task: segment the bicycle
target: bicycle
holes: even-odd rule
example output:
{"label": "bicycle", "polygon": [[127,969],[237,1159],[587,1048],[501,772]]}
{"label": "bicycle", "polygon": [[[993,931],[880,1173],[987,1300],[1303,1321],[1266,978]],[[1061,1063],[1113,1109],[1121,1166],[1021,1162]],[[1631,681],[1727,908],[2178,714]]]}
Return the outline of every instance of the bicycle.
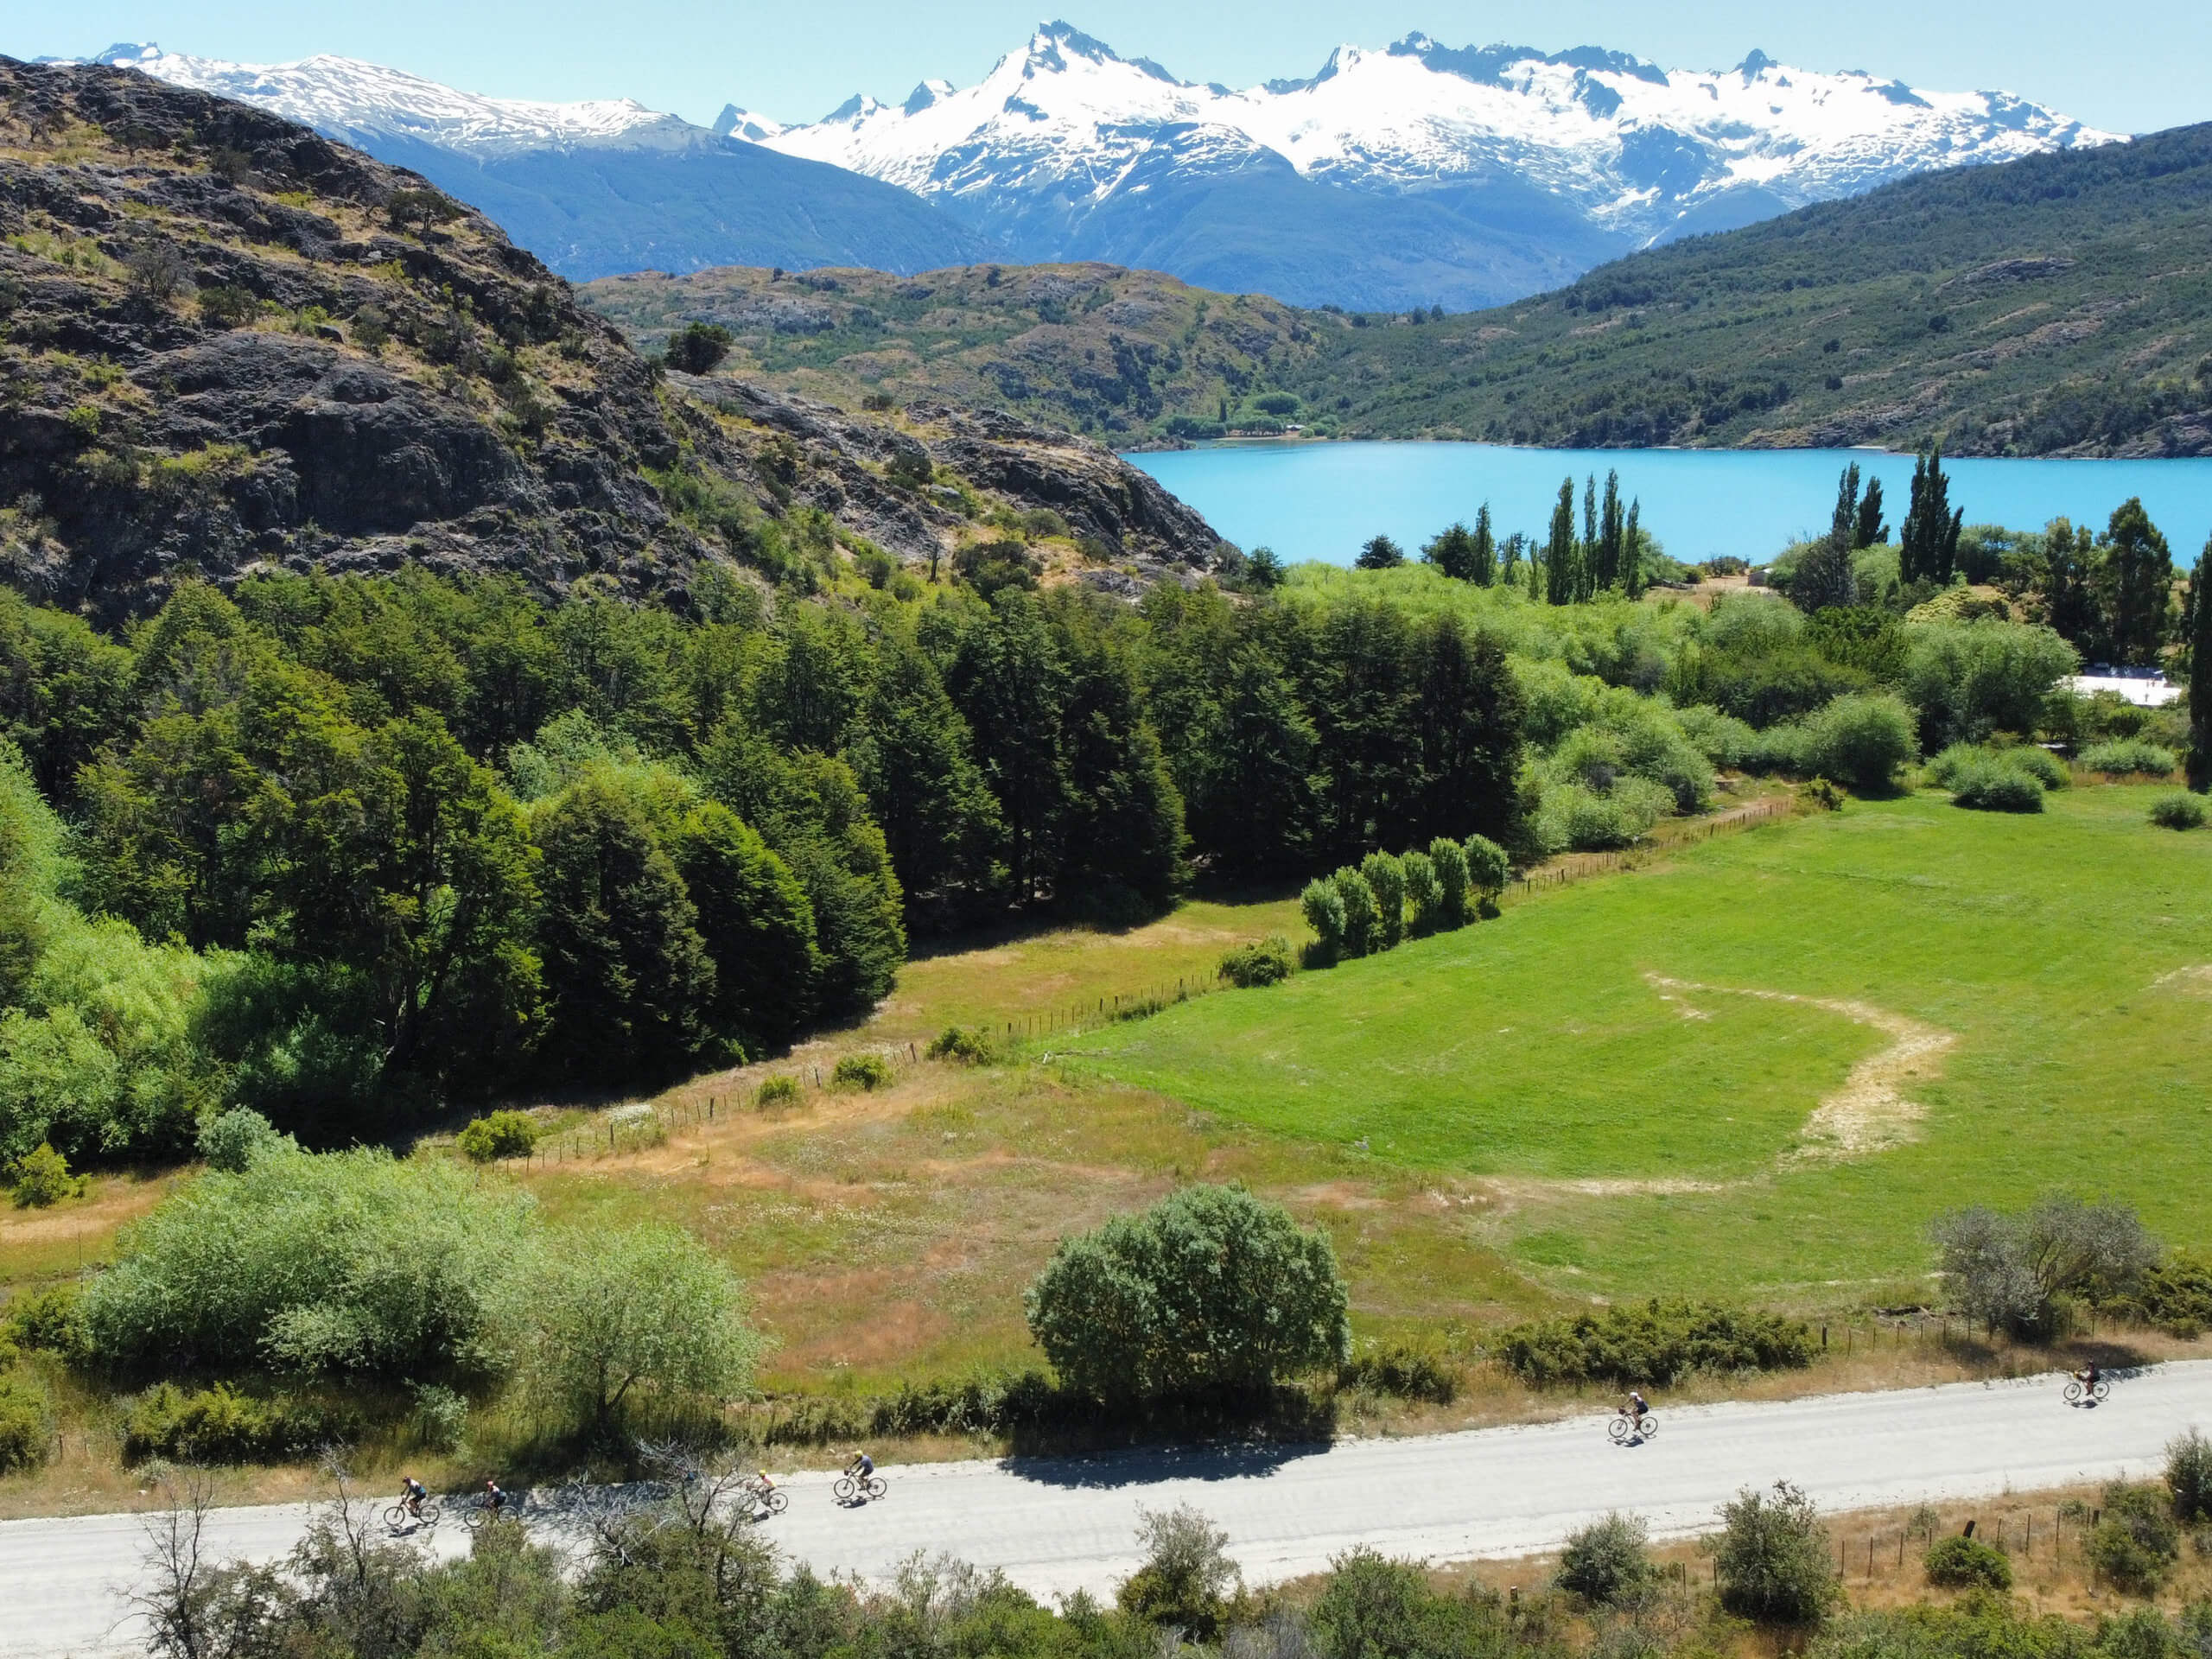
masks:
{"label": "bicycle", "polygon": [[2086,1403],[2094,1405],[2105,1403],[2109,1397],[2110,1387],[2109,1382],[2101,1377],[2093,1388],[2086,1387],[2079,1378],[2069,1379],[2063,1390],[2064,1402],[2069,1406],[2078,1406]]}
{"label": "bicycle", "polygon": [[488,1498],[479,1495],[469,1502],[462,1515],[462,1525],[473,1535],[496,1520],[502,1518],[518,1519],[521,1508],[519,1500],[510,1497],[506,1504],[495,1510]]}
{"label": "bicycle", "polygon": [[764,1493],[756,1487],[748,1486],[745,1493],[744,1517],[756,1525],[772,1516],[784,1513],[789,1503],[788,1494],[779,1488],[770,1489]]}
{"label": "bicycle", "polygon": [[880,1499],[885,1497],[887,1490],[885,1480],[880,1476],[870,1476],[864,1484],[851,1476],[841,1476],[832,1489],[837,1502],[843,1504],[850,1504],[867,1500]]}
{"label": "bicycle", "polygon": [[442,1505],[435,1497],[426,1497],[421,1503],[418,1510],[411,1510],[404,1503],[393,1504],[385,1510],[383,1517],[388,1530],[399,1534],[413,1528],[435,1529],[442,1514]]}
{"label": "bicycle", "polygon": [[1638,1441],[1647,1441],[1656,1436],[1656,1419],[1647,1413],[1632,1421],[1624,1413],[1617,1413],[1609,1424],[1609,1436],[1615,1444],[1627,1444],[1632,1438]]}

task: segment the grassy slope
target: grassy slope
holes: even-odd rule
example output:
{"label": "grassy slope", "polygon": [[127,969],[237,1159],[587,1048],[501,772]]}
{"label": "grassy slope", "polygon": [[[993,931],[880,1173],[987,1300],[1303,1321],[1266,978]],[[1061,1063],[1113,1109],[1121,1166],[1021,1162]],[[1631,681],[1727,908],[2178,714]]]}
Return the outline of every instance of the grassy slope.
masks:
{"label": "grassy slope", "polygon": [[[1452,1176],[1750,1179],[1715,1192],[1600,1196],[1521,1179],[1488,1188],[1491,1232],[1541,1280],[1609,1294],[1677,1289],[1819,1298],[1910,1275],[1924,1258],[1921,1229],[1936,1210],[1966,1202],[2019,1203],[2053,1185],[2126,1197],[2171,1236],[2197,1237],[2212,1152],[2202,1132],[2212,1041],[2202,980],[2160,977],[2212,960],[2212,836],[2177,836],[2145,824],[2144,789],[2062,792],[2040,818],[1968,815],[1933,795],[1853,807],[1843,816],[1697,844],[1656,872],[1577,887],[1491,925],[1295,981],[1286,990],[1210,999],[1087,1043],[1101,1076],[1156,1089],[1209,1111],[1295,1135],[1369,1138],[1376,1154]],[[1957,1046],[1908,1091],[1929,1110],[1915,1143],[1849,1162],[1776,1166],[1813,1106],[1878,1039],[1819,1009],[1705,995],[1685,1000],[1710,1018],[1688,1021],[1640,977],[1646,970],[1711,984],[1866,1001],[1958,1033]]]}
{"label": "grassy slope", "polygon": [[1168,277],[1092,266],[933,272],[912,283],[865,272],[814,273],[818,290],[745,270],[608,280],[584,290],[588,300],[648,345],[683,316],[725,321],[741,334],[741,372],[849,405],[870,392],[1008,406],[1031,417],[1134,441],[1177,414],[1208,418],[1273,390],[1300,397],[1300,419],[1344,436],[1439,436],[1567,445],[1912,443],[1936,434],[1955,453],[2212,453],[2212,124],[2114,147],[1930,175],[1748,227],[1643,252],[1595,270],[1563,292],[1415,327],[1401,318],[1355,319],[1196,290]]}

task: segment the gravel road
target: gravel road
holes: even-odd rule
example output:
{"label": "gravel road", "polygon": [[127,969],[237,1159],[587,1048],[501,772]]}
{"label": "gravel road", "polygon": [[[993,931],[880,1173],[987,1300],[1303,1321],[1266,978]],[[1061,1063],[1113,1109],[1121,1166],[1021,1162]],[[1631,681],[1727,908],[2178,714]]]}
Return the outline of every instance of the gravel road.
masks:
{"label": "gravel road", "polygon": [[[1649,1444],[1611,1444],[1602,1416],[1420,1438],[1346,1440],[1332,1446],[1150,1452],[1092,1459],[1010,1459],[887,1467],[887,1497],[851,1510],[835,1504],[826,1473],[790,1476],[790,1511],[766,1524],[776,1543],[815,1567],[882,1578],[913,1551],[945,1552],[995,1567],[1033,1592],[1106,1592],[1136,1566],[1133,1533],[1141,1510],[1193,1503],[1226,1529],[1249,1582],[1266,1582],[1316,1571],[1352,1544],[1438,1561],[1544,1552],[1583,1522],[1615,1508],[1642,1513],[1659,1537],[1697,1533],[1738,1489],[1789,1478],[1830,1511],[2036,1490],[2154,1471],[2168,1440],[2191,1425],[2212,1428],[2212,1361],[2171,1363],[2116,1380],[2109,1403],[2092,1409],[2064,1407],[2058,1377],[1668,1410]],[[0,1522],[0,1656],[114,1653],[136,1645],[127,1598],[143,1549],[140,1520],[129,1514]],[[217,1555],[276,1559],[290,1548],[306,1522],[306,1505],[218,1510],[207,1535]],[[448,1522],[432,1542],[443,1554],[465,1548],[462,1529]]]}

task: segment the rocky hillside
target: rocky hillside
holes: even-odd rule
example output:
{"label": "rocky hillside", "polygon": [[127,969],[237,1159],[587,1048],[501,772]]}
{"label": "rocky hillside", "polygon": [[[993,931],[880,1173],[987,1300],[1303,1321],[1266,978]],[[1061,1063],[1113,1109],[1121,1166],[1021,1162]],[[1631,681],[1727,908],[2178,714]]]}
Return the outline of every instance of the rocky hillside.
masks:
{"label": "rocky hillside", "polygon": [[757,389],[720,386],[708,401],[657,375],[613,327],[575,304],[566,284],[485,219],[424,183],[278,117],[124,70],[0,62],[0,575],[38,598],[112,618],[145,609],[188,575],[230,579],[257,567],[378,569],[414,560],[444,569],[513,571],[548,592],[588,584],[628,594],[683,590],[703,566],[736,564],[789,575],[794,550],[819,562],[868,542],[906,561],[929,561],[1016,514],[1141,571],[1205,564],[1217,543],[1202,521],[1095,445],[941,412],[899,423],[818,410]]}

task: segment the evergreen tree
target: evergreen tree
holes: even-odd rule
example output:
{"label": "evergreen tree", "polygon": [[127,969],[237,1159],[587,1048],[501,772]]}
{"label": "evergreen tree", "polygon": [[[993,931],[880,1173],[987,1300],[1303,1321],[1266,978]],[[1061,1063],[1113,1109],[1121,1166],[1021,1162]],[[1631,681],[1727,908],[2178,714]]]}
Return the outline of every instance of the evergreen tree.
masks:
{"label": "evergreen tree", "polygon": [[1599,528],[1597,512],[1596,482],[1593,473],[1586,476],[1583,499],[1582,534],[1577,547],[1573,596],[1576,602],[1587,602],[1598,590]]}
{"label": "evergreen tree", "polygon": [[1868,477],[1859,505],[1853,536],[1853,550],[1886,543],[1890,529],[1883,521],[1883,486],[1879,477]]}
{"label": "evergreen tree", "polygon": [[1157,907],[1169,903],[1185,874],[1183,804],[1170,776],[1158,738],[1141,714],[1137,683],[1125,648],[1096,614],[1073,607],[1059,620],[1068,684],[1063,715],[1066,798],[1060,867],[1054,878],[1062,900],[1110,899],[1117,888]]}
{"label": "evergreen tree", "polygon": [[2166,637],[2173,573],[2171,556],[2165,539],[2151,521],[2139,498],[2131,498],[2113,512],[2092,580],[2103,638],[2114,663],[2143,666],[2154,664]]}
{"label": "evergreen tree", "polygon": [[2088,526],[2075,527],[2063,516],[2050,522],[2044,534],[2043,582],[2048,626],[2086,653],[2100,649],[2095,601],[2090,587],[2095,563],[2094,537]]}
{"label": "evergreen tree", "polygon": [[1281,874],[1304,868],[1315,831],[1316,801],[1311,772],[1317,739],[1313,726],[1301,709],[1294,688],[1263,651],[1249,646],[1237,652],[1198,773],[1198,790],[1185,804],[1193,838],[1224,873],[1238,875]]}
{"label": "evergreen tree", "polygon": [[2190,745],[2185,765],[2190,788],[2200,792],[2212,791],[2212,539],[2209,539],[2192,575],[2190,594],[2190,626],[2186,637],[2190,652],[2187,696],[2190,723]]}
{"label": "evergreen tree", "polygon": [[1472,537],[1472,560],[1471,580],[1478,585],[1490,587],[1497,578],[1497,549],[1489,503],[1485,500],[1479,508]]}
{"label": "evergreen tree", "polygon": [[1424,546],[1421,556],[1423,562],[1436,566],[1446,578],[1471,582],[1478,580],[1474,536],[1463,523],[1456,521]]}
{"label": "evergreen tree", "polygon": [[973,734],[976,760],[997,803],[1007,833],[1008,868],[1017,901],[1027,904],[1040,896],[1057,868],[1057,836],[1065,805],[1065,784],[1059,717],[1065,692],[1065,672],[1037,601],[1020,589],[1006,589],[993,597],[989,618],[966,630],[946,686]]}
{"label": "evergreen tree", "polygon": [[1599,512],[1592,584],[1596,592],[1604,592],[1623,587],[1624,523],[1617,471],[1609,471]]}
{"label": "evergreen tree", "polygon": [[1639,597],[1644,591],[1648,579],[1643,546],[1643,536],[1640,527],[1640,497],[1630,500],[1624,526],[1620,574],[1623,592],[1631,599]]}
{"label": "evergreen tree", "polygon": [[1859,467],[1853,462],[1840,476],[1839,493],[1828,535],[1809,547],[1799,563],[1791,582],[1790,596],[1794,603],[1808,613],[1835,607],[1850,607],[1857,601],[1852,543],[1858,507]]}
{"label": "evergreen tree", "polygon": [[698,931],[715,967],[715,991],[707,1008],[716,1034],[736,1039],[753,1058],[791,1041],[811,1011],[810,994],[821,973],[812,906],[800,881],[755,832],[716,801],[694,803],[671,829],[669,849],[696,912]]}
{"label": "evergreen tree", "polygon": [[1393,844],[1420,845],[1434,836],[1461,838],[1472,830],[1505,840],[1517,839],[1519,804],[1516,779],[1520,768],[1525,709],[1501,642],[1488,633],[1472,632],[1456,617],[1440,613],[1424,620],[1412,644],[1414,689],[1410,720],[1420,763],[1416,788],[1406,802],[1408,809],[1381,839]]}
{"label": "evergreen tree", "polygon": [[1899,537],[1900,575],[1904,582],[1926,582],[1939,586],[1949,586],[1955,564],[1956,550],[1963,523],[1963,509],[1950,509],[1948,497],[1948,478],[1942,473],[1940,447],[1930,445],[1917,454],[1908,513]]}
{"label": "evergreen tree", "polygon": [[1519,579],[1521,562],[1529,550],[1529,539],[1523,532],[1516,531],[1506,537],[1499,545],[1498,553],[1499,565],[1498,578],[1501,585],[1514,586]]}
{"label": "evergreen tree", "polygon": [[1405,564],[1404,554],[1400,546],[1386,534],[1377,534],[1363,544],[1355,560],[1356,568],[1365,569],[1377,569],[1395,568]]}
{"label": "evergreen tree", "polygon": [[1571,604],[1576,596],[1578,582],[1573,517],[1573,490],[1571,477],[1562,481],[1553,514],[1544,557],[1544,597],[1550,605]]}

